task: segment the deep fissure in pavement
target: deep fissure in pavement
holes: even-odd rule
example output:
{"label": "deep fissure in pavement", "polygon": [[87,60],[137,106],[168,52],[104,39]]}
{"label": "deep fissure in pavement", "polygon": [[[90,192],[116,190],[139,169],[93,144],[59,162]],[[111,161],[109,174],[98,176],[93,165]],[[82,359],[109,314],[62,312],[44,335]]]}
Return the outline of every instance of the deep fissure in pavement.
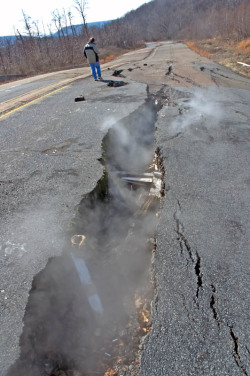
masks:
{"label": "deep fissure in pavement", "polygon": [[123,370],[139,367],[138,353],[141,337],[151,331],[150,303],[152,298],[151,263],[152,252],[155,247],[154,234],[161,195],[162,172],[158,169],[157,153],[154,153],[154,126],[156,118],[156,109],[152,101],[148,101],[126,119],[115,124],[108,132],[103,141],[103,154],[104,174],[93,191],[83,197],[65,235],[65,246],[61,256],[50,259],[45,268],[34,278],[24,319],[24,328],[20,340],[21,356],[8,372],[8,376],[14,376],[22,374],[36,376],[48,375],[52,376],[67,375],[87,376],[109,372],[114,375]]}

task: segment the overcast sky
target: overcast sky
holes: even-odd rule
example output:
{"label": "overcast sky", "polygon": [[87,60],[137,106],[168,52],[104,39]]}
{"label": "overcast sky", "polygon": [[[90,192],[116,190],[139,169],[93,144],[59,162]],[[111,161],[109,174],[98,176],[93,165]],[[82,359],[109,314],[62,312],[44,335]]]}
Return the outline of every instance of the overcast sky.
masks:
{"label": "overcast sky", "polygon": [[[13,26],[21,32],[24,30],[24,24],[22,14],[22,9],[33,20],[38,21],[42,26],[42,20],[44,25],[51,24],[52,12],[57,9],[62,11],[63,7],[67,12],[70,8],[75,15],[73,24],[81,23],[74,8],[73,0],[42,0],[38,1],[34,0],[0,0],[0,36],[7,35],[14,35]],[[130,10],[138,8],[141,5],[151,0],[126,0],[122,1],[116,0],[88,0],[88,7],[86,8],[87,22],[104,21],[114,19],[121,17]]]}

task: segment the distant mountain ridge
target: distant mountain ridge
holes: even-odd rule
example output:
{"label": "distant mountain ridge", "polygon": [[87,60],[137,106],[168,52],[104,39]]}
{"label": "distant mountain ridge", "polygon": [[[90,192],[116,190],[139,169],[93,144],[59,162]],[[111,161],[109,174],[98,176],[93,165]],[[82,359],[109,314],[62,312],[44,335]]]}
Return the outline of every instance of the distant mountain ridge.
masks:
{"label": "distant mountain ridge", "polygon": [[[78,25],[67,26],[63,27],[58,31],[51,35],[56,37],[64,34],[71,35],[74,33],[77,35],[80,35],[82,31],[83,24],[76,24]],[[9,44],[14,44],[16,40],[18,37],[14,35],[9,35],[5,36],[0,36],[0,46],[4,47],[8,45]],[[95,27],[99,29],[104,27],[106,23],[107,24],[113,21],[114,20],[110,20],[106,21],[100,21],[87,23],[87,28]],[[28,36],[26,35],[22,35],[22,38],[28,38]]]}
{"label": "distant mountain ridge", "polygon": [[[53,34],[53,36],[58,36],[61,34],[65,33],[68,35],[72,35],[73,33],[73,29],[76,34],[76,35],[80,35],[82,31],[83,25],[84,24],[76,24],[78,25],[67,26],[60,28],[62,29]],[[88,28],[95,27],[100,29],[101,28],[102,28],[107,24],[113,21],[114,20],[110,20],[106,21],[102,21],[86,23]]]}
{"label": "distant mountain ridge", "polygon": [[4,46],[3,47],[7,46],[7,44],[11,44],[15,43],[17,37],[12,35],[7,35],[9,36],[0,36],[0,46]]}

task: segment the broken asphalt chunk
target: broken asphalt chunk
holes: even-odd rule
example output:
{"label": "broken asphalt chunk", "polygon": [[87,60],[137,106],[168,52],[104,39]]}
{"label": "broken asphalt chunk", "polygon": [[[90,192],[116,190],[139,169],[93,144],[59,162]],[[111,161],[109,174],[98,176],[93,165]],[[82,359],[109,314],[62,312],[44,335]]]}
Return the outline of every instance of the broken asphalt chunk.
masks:
{"label": "broken asphalt chunk", "polygon": [[170,75],[172,71],[172,65],[170,65],[166,74],[166,75]]}
{"label": "broken asphalt chunk", "polygon": [[115,70],[113,74],[111,75],[114,76],[121,76],[122,71],[123,72],[122,68],[121,70]]}
{"label": "broken asphalt chunk", "polygon": [[82,95],[79,96],[75,98],[75,102],[85,101],[85,97]]}
{"label": "broken asphalt chunk", "polygon": [[109,81],[109,82],[107,86],[112,87],[118,87],[126,85],[127,83],[123,81],[111,81],[113,80]]}

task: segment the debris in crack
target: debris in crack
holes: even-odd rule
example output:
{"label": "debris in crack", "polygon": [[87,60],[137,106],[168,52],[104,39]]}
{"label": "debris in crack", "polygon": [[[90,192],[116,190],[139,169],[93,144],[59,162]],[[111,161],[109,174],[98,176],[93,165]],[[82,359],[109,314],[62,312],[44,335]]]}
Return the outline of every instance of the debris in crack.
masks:
{"label": "debris in crack", "polygon": [[81,246],[82,246],[86,238],[84,235],[75,235],[71,237],[71,240],[72,244],[77,245],[80,247]]}
{"label": "debris in crack", "polygon": [[117,174],[120,176],[121,180],[125,181],[131,184],[142,185],[152,185],[153,181],[153,174],[149,173],[139,174],[135,174],[121,171],[117,171]]}

